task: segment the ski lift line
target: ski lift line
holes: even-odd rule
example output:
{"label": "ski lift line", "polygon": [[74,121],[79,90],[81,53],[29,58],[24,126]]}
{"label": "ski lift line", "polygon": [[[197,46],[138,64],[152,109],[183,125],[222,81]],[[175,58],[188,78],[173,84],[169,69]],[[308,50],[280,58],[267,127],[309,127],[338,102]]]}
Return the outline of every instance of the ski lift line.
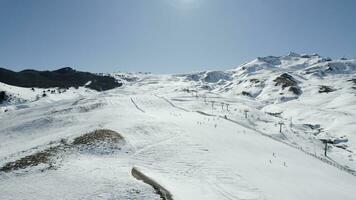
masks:
{"label": "ski lift line", "polygon": [[318,159],[323,162],[330,165],[335,167],[350,174],[354,176],[356,176],[356,171],[353,170],[341,165],[335,161],[328,157],[326,157],[330,159],[326,159],[325,157],[321,157],[307,151],[302,148],[303,147],[296,146],[273,136],[271,135],[266,134],[261,131],[258,130],[243,124],[237,121],[230,119],[226,119],[222,116],[218,116],[221,118],[237,124],[246,128],[254,131],[258,133],[263,136],[267,137],[276,141],[279,142],[286,144],[286,145],[299,150],[303,152],[308,155]]}
{"label": "ski lift line", "polygon": [[[196,111],[196,113],[201,114],[207,116],[218,117],[226,120],[239,125],[260,134],[261,135],[269,138],[278,142],[280,142],[288,146],[301,151],[306,154],[315,158],[323,162],[339,169],[351,175],[356,176],[356,171],[348,168],[336,162],[328,157],[327,158],[318,156],[314,154],[303,149],[302,147],[296,146],[273,136],[265,133],[242,123],[231,119],[229,118],[224,118],[224,116],[212,114],[209,114],[202,111]],[[162,97],[161,97],[171,104],[174,107],[181,109],[183,109],[188,112],[192,112],[180,107],[175,106],[173,103],[166,99]]]}

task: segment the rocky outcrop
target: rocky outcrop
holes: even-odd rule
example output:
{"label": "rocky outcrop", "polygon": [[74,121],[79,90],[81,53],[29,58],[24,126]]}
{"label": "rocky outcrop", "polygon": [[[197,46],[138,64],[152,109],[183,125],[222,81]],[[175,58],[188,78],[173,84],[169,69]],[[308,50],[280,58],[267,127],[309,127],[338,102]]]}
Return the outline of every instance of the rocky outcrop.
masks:
{"label": "rocky outcrop", "polygon": [[0,105],[2,103],[7,99],[7,95],[6,95],[5,91],[0,91]]}
{"label": "rocky outcrop", "polygon": [[297,81],[290,75],[286,73],[283,73],[283,74],[279,76],[275,79],[274,78],[275,86],[277,86],[281,85],[282,89],[287,88],[285,87],[297,86]]}

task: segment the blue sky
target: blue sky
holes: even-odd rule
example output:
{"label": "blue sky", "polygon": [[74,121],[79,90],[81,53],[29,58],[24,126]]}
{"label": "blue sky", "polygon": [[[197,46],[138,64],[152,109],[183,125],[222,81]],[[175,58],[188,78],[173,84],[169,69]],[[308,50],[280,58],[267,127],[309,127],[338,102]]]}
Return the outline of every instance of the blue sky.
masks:
{"label": "blue sky", "polygon": [[130,71],[148,71],[156,73],[178,73],[209,69],[227,69],[235,67],[258,56],[283,55],[291,51],[302,53],[317,53],[335,58],[342,56],[356,58],[356,1],[350,0],[207,0],[25,0],[0,0],[0,66],[17,71],[28,68],[52,70],[61,67],[70,66],[79,70],[95,72]]}

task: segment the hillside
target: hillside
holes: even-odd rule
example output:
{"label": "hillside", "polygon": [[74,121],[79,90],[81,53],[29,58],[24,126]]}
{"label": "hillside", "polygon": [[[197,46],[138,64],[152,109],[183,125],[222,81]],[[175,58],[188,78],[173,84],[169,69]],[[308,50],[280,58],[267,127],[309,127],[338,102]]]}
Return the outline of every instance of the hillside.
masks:
{"label": "hillside", "polygon": [[121,86],[122,84],[118,82],[113,78],[108,76],[102,76],[94,74],[87,72],[80,72],[68,67],[52,71],[47,71],[25,70],[19,72],[15,72],[0,67],[0,82],[10,85],[30,88],[34,87],[41,88],[52,88],[56,87],[61,88],[67,88],[73,87],[77,88],[83,86],[94,90],[101,91],[112,89]]}
{"label": "hillside", "polygon": [[[243,102],[249,111],[256,110],[260,113],[276,116],[278,120],[283,121],[290,134],[285,133],[284,137],[294,143],[301,145],[313,151],[315,141],[324,138],[347,141],[346,143],[337,144],[335,149],[330,150],[336,160],[342,160],[355,170],[356,166],[352,157],[356,151],[356,134],[352,131],[356,129],[356,60],[343,58],[335,60],[315,54],[304,54],[290,53],[289,55],[260,57],[250,62],[241,65],[234,69],[223,71],[206,71],[180,75],[176,76],[190,84],[187,88],[198,92],[198,96],[205,98],[211,96],[223,96],[227,102],[233,99]],[[261,131],[266,128],[264,124],[254,122]],[[296,134],[298,127],[300,132]]]}
{"label": "hillside", "polygon": [[[268,199],[279,200],[320,199],[331,200],[336,199],[353,200],[356,187],[356,136],[354,132],[356,121],[356,61],[352,59],[333,60],[315,54],[303,55],[292,53],[285,56],[275,56],[261,57],[230,70],[220,71],[206,71],[174,75],[159,75],[147,73],[112,73],[112,77],[124,83],[122,87],[102,92],[93,91],[82,87],[69,89],[65,92],[52,94],[45,98],[33,99],[35,93],[41,94],[43,90],[19,87],[0,83],[0,90],[10,94],[17,94],[16,99],[31,99],[30,101],[14,101],[0,106],[0,199],[143,199],[161,199],[160,193],[168,191],[173,200],[202,199],[212,200],[221,199]],[[325,156],[323,139],[330,140]],[[137,178],[137,170],[144,179]],[[151,183],[164,189],[154,188]]]}

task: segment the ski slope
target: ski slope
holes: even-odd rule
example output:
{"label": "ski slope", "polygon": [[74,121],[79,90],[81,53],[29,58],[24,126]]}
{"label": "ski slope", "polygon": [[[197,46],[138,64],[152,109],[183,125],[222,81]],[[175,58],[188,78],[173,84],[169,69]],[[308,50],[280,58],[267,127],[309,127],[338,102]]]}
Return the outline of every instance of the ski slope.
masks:
{"label": "ski slope", "polygon": [[[238,80],[228,72],[212,73],[209,78],[211,90],[201,89],[206,83],[195,74],[191,80],[192,75],[165,75],[137,74],[122,87],[99,93],[81,88],[77,90],[71,89],[61,94],[49,94],[46,98],[32,99],[36,95],[25,88],[1,85],[2,89],[8,91],[19,91],[19,98],[29,100],[2,105],[1,109],[9,111],[0,113],[0,166],[60,143],[64,139],[70,141],[81,135],[97,129],[109,129],[120,133],[125,139],[126,143],[117,151],[107,154],[102,154],[100,148],[89,151],[75,151],[58,155],[53,170],[44,164],[8,172],[0,172],[0,199],[123,199],[161,199],[152,187],[134,178],[131,173],[133,166],[169,190],[173,198],[178,200],[197,199],[271,199],[275,200],[332,199],[355,200],[356,177],[352,174],[356,163],[351,159],[355,154],[335,147],[330,147],[329,158],[323,155],[323,144],[314,136],[315,130],[304,126],[307,122],[311,124],[320,123],[310,121],[310,115],[320,109],[321,115],[327,112],[341,112],[339,109],[352,108],[353,97],[349,97],[349,102],[342,100],[342,105],[334,99],[345,94],[331,93],[322,101],[334,101],[336,109],[317,108],[310,106],[320,99],[309,102],[310,108],[305,106],[312,97],[306,97],[308,87],[300,86],[304,93],[296,99],[274,103],[267,103],[276,97],[247,97],[233,94],[231,90],[219,91],[229,84],[236,84]],[[353,136],[348,133],[351,124],[347,127],[349,150],[354,150]],[[284,107],[291,108],[289,112],[304,120],[293,119],[292,124]],[[282,116],[273,116],[267,113],[280,109],[284,112]],[[354,122],[353,111],[348,109],[350,122]],[[282,120],[284,124],[280,134],[278,124]],[[21,97],[21,91],[27,91],[26,95]]]}

